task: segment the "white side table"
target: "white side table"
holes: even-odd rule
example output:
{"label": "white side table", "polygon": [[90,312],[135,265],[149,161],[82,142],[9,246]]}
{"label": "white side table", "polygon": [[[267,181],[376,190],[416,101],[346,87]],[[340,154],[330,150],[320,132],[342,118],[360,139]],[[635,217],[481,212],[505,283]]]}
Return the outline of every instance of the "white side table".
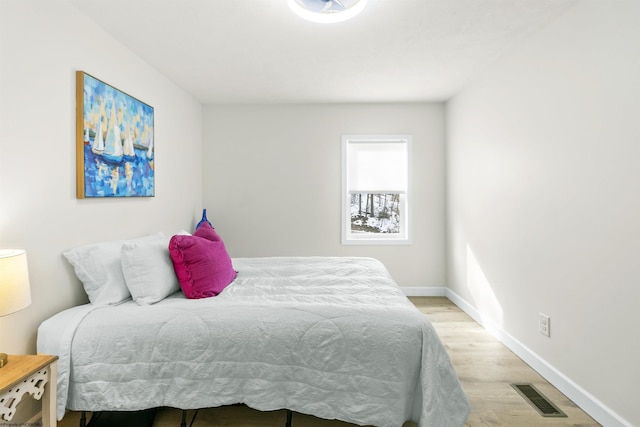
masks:
{"label": "white side table", "polygon": [[17,406],[25,395],[29,394],[42,402],[41,418],[43,427],[56,427],[57,362],[58,356],[42,355],[9,355],[7,365],[0,369],[0,423],[11,421],[16,411]]}

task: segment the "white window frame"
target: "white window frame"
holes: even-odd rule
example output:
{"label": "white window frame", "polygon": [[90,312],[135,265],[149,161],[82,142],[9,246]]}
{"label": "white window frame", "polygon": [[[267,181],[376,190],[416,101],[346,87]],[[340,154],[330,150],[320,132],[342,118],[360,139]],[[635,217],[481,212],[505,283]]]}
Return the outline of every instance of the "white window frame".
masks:
{"label": "white window frame", "polygon": [[[341,233],[343,245],[404,245],[412,243],[411,238],[411,191],[412,135],[342,135],[342,188],[341,219]],[[351,212],[350,195],[348,147],[352,143],[406,143],[407,150],[406,179],[406,191],[400,196],[400,233],[352,233],[351,228]],[[373,194],[385,193],[385,191],[380,191]]]}

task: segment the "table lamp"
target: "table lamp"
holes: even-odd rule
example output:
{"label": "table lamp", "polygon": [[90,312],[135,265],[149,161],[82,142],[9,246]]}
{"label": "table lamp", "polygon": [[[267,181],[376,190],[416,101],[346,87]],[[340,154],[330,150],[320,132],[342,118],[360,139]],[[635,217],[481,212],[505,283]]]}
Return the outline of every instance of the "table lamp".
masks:
{"label": "table lamp", "polygon": [[[27,307],[31,302],[30,288],[26,253],[24,250],[10,249],[0,249],[0,316],[11,314]],[[0,353],[0,369],[7,363],[7,355],[4,353]]]}

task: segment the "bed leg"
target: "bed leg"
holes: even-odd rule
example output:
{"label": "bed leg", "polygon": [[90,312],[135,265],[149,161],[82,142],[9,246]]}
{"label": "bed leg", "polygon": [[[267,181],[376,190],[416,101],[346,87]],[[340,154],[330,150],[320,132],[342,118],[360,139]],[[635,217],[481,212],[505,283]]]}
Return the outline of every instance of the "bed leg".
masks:
{"label": "bed leg", "polygon": [[180,427],[186,427],[186,419],[187,411],[183,409],[182,412],[182,418]]}
{"label": "bed leg", "polygon": [[286,423],[286,427],[291,427],[292,417],[292,413],[291,411],[287,409],[287,416]]}
{"label": "bed leg", "polygon": [[82,411],[81,414],[79,422],[79,426],[82,427],[86,427],[86,411]]}

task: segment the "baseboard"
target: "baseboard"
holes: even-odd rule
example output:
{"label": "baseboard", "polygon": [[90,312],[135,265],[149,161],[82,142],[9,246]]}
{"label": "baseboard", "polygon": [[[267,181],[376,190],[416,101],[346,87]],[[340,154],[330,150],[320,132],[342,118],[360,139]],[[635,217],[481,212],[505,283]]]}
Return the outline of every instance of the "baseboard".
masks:
{"label": "baseboard", "polygon": [[442,297],[446,296],[447,287],[417,287],[401,287],[401,289],[407,297],[418,297],[422,296],[427,297],[437,296]]}
{"label": "baseboard", "polygon": [[553,385],[599,423],[606,427],[633,427],[631,423],[624,419],[558,370],[499,326],[485,318],[483,314],[461,297],[449,289],[445,287],[445,296],[476,321]]}

